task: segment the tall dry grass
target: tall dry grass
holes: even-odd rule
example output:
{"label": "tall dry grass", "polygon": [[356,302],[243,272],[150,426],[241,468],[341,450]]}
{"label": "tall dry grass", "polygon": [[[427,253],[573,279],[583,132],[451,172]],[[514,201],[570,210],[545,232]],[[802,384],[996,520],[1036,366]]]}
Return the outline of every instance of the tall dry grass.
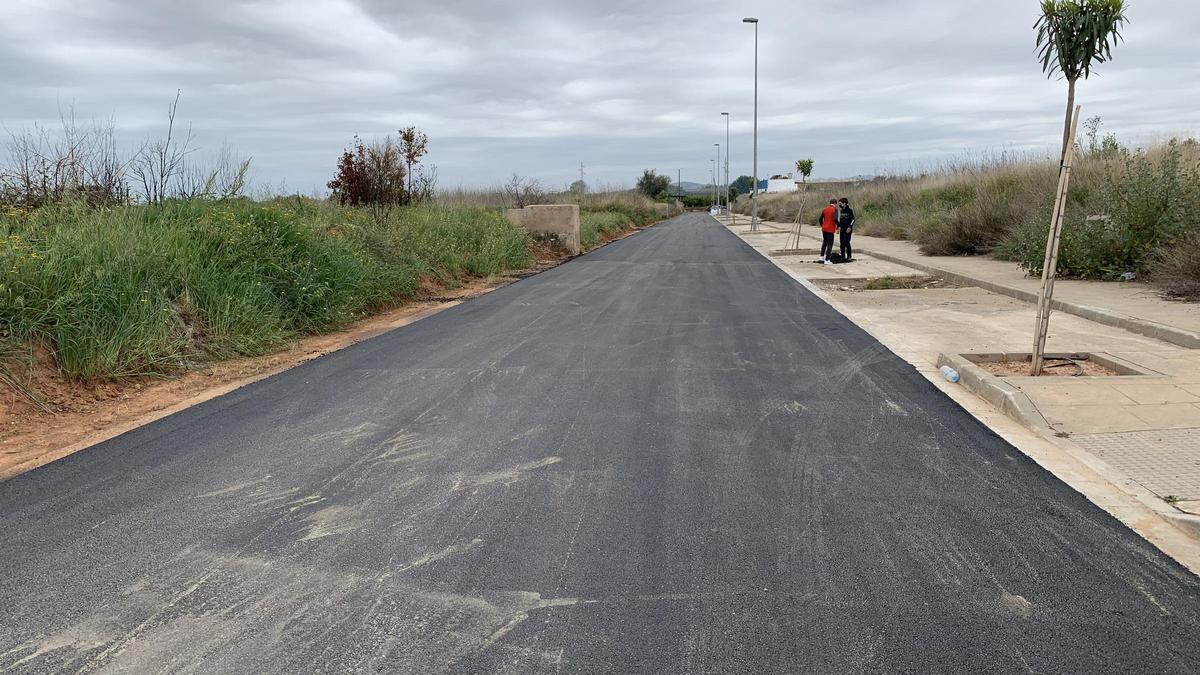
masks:
{"label": "tall dry grass", "polygon": [[[1056,168],[1046,163],[1023,162],[994,166],[957,166],[953,172],[898,178],[882,178],[849,187],[843,185],[826,195],[819,183],[810,185],[807,191],[777,195],[759,195],[760,216],[770,220],[792,222],[798,217],[804,223],[814,223],[829,199],[847,197],[855,209],[859,233],[915,241],[929,254],[950,255],[987,253],[1004,239],[1010,229],[1030,216],[1053,190],[1056,182]],[[741,210],[748,211],[748,204],[739,202]]]}
{"label": "tall dry grass", "polygon": [[[923,175],[868,181],[851,187],[839,186],[838,194],[824,194],[819,184],[811,184],[806,192],[759,196],[759,214],[768,220],[812,223],[830,198],[847,197],[855,208],[859,233],[915,241],[927,255],[990,255],[1016,261],[1033,273],[1039,273],[1058,175],[1057,160],[1024,158],[957,163]],[[1067,220],[1058,272],[1080,278],[1116,279],[1130,272],[1157,281],[1177,295],[1195,295],[1200,278],[1196,278],[1193,249],[1200,241],[1194,233],[1200,226],[1200,144],[1193,140],[1165,142],[1144,150],[1122,147],[1111,138],[1080,151],[1074,166],[1067,207]],[[744,199],[738,202],[739,211],[748,212],[749,202]]]}
{"label": "tall dry grass", "polygon": [[[661,204],[633,190],[612,189],[599,192],[576,193],[568,191],[540,194],[536,201],[545,204],[576,204],[580,207],[581,223],[581,245],[585,251],[598,245],[605,235],[615,235],[635,227],[643,227],[659,220],[661,216],[659,209]],[[457,206],[482,206],[492,208],[506,208],[515,206],[512,192],[501,188],[481,189],[459,188],[440,192],[438,199],[439,203]]]}

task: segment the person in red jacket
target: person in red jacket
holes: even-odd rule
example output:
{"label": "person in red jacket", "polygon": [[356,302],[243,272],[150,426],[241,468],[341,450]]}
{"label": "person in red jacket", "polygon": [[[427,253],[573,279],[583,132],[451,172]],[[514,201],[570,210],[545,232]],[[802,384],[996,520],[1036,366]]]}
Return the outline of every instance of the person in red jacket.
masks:
{"label": "person in red jacket", "polygon": [[822,244],[820,254],[820,262],[826,264],[833,264],[831,260],[829,259],[833,251],[834,235],[838,229],[838,212],[836,199],[831,199],[826,208],[822,211],[819,224],[822,232]]}

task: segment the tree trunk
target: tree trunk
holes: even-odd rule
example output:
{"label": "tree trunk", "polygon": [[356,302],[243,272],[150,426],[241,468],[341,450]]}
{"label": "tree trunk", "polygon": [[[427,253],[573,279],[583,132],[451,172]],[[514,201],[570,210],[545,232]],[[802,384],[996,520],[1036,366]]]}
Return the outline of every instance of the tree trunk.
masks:
{"label": "tree trunk", "polygon": [[1062,146],[1060,154],[1060,167],[1066,157],[1070,136],[1071,126],[1075,99],[1076,79],[1068,79],[1068,94]]}

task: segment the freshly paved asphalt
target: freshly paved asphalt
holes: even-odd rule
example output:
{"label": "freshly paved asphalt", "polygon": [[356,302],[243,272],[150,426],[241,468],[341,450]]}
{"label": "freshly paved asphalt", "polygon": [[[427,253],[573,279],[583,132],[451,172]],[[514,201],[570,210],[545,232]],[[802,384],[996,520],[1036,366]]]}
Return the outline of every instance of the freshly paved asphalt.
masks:
{"label": "freshly paved asphalt", "polygon": [[897,358],[706,216],[687,215],[394,332],[221,397],[0,485],[0,671],[307,672],[706,672],[887,671],[1194,672],[1200,662],[1200,581],[988,431]]}

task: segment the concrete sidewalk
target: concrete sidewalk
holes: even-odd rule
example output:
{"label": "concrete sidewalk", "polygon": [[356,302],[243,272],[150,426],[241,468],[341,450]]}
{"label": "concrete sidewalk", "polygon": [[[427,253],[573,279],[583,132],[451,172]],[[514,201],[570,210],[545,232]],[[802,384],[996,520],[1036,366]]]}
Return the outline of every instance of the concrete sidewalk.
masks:
{"label": "concrete sidewalk", "polygon": [[[1152,286],[1138,282],[1110,282],[1061,279],[1055,285],[1055,309],[1189,348],[1200,349],[1200,304],[1168,301],[1160,297]],[[914,243],[856,234],[854,238],[855,251],[883,260],[902,264],[961,283],[970,283],[1001,294],[1027,301],[1035,301],[1040,288],[1040,278],[1027,276],[1014,262],[996,260],[983,256],[926,256]],[[820,240],[819,228],[802,225],[801,236],[813,240]],[[790,229],[791,224],[762,222],[771,233]],[[737,233],[748,232],[748,221],[744,225],[739,218]]]}
{"label": "concrete sidewalk", "polygon": [[[1200,446],[1200,351],[1161,339],[1200,330],[1200,306],[1164,301],[1144,284],[1059,281],[1055,294],[1088,311],[1057,311],[1051,319],[1048,349],[1052,352],[1088,352],[1128,363],[1140,371],[1138,375],[1098,377],[991,377],[1026,401],[1034,419],[1004,412],[1063,451],[1077,455],[1119,489],[1140,500],[1194,537],[1200,530]],[[912,243],[856,236],[856,260],[852,265],[815,265],[816,248],[790,256],[778,253],[790,240],[783,224],[771,223],[759,234],[745,237],[748,227],[741,223],[731,230],[794,276],[814,283],[837,308],[931,378],[939,379],[938,363],[943,354],[1029,353],[1036,313],[1035,296],[1039,280],[1025,278],[1013,263],[980,258],[922,256]],[[865,291],[848,282],[882,275],[900,277],[918,270],[956,282],[962,287]],[[805,226],[801,246],[807,247],[817,229]],[[1127,317],[1141,325],[1095,319],[1102,317]],[[1123,518],[1133,526],[1139,517]]]}

